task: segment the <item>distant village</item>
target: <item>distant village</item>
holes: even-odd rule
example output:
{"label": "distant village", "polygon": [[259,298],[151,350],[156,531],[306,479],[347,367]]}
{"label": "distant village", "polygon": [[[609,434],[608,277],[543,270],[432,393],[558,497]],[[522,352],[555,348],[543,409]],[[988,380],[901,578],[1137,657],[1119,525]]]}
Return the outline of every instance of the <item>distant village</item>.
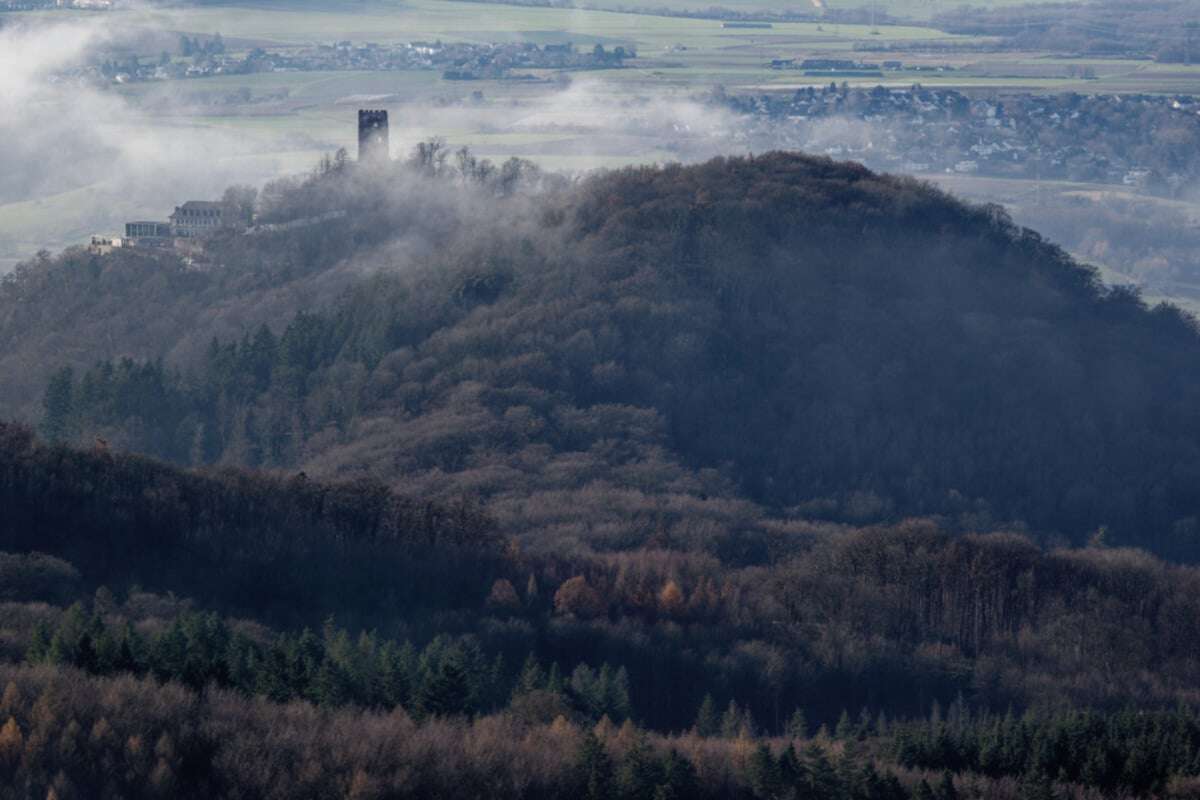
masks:
{"label": "distant village", "polygon": [[609,50],[600,44],[579,51],[571,43],[539,45],[532,43],[451,43],[418,41],[394,44],[337,42],[297,48],[271,49],[256,48],[244,53],[228,54],[221,35],[205,38],[180,36],[179,58],[165,52],[156,59],[137,58],[113,59],[73,69],[62,77],[90,79],[100,82],[125,83],[276,72],[441,70],[446,80],[538,80],[537,76],[521,70],[583,70],[619,68],[637,53],[620,45]]}
{"label": "distant village", "polygon": [[108,11],[114,8],[114,0],[0,0],[0,10],[7,11],[22,11],[57,8],[62,9],[73,9],[95,11]]}
{"label": "distant village", "polygon": [[1123,184],[1169,196],[1200,178],[1200,100],[1196,96],[1036,94],[1022,93],[985,99],[950,89],[915,86],[906,89],[858,88],[832,84],[823,87],[805,88],[786,94],[716,97],[714,101],[770,126],[760,134],[774,138],[780,147],[812,148],[814,125],[838,119],[859,121],[868,124],[829,134],[821,150],[834,158],[859,160],[875,168],[911,173],[950,172],[1006,177]]}
{"label": "distant village", "polygon": [[898,60],[887,60],[880,62],[866,62],[850,59],[822,58],[789,58],[772,60],[769,64],[770,68],[776,70],[794,70],[802,72],[806,77],[882,77],[885,72],[899,72],[897,71],[941,73],[955,70],[949,65],[923,65],[906,64]]}

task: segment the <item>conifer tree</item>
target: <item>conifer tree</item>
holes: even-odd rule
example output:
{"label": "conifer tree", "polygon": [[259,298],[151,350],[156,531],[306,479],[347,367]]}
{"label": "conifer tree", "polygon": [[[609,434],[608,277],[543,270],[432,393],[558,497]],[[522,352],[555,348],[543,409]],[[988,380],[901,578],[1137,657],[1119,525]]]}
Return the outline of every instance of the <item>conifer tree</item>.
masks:
{"label": "conifer tree", "polygon": [[855,733],[854,728],[847,711],[843,710],[840,715],[836,724],[834,732],[834,737],[839,740],[844,741],[855,737]]}
{"label": "conifer tree", "polygon": [[74,412],[74,373],[70,367],[64,367],[53,374],[47,385],[43,399],[43,408],[42,433],[48,441],[55,443],[71,438],[74,434],[75,421]]}
{"label": "conifer tree", "polygon": [[619,796],[631,800],[653,800],[655,789],[660,781],[658,764],[643,732],[638,734],[633,744],[622,759],[616,773],[616,786]]}
{"label": "conifer tree", "polygon": [[546,677],[534,652],[530,652],[525,661],[513,691],[513,696],[527,693],[545,688],[546,682]]}
{"label": "conifer tree", "polygon": [[606,688],[606,712],[616,721],[623,721],[632,717],[632,706],[630,696],[628,671],[622,665],[613,674]]}
{"label": "conifer tree", "polygon": [[26,650],[26,660],[31,663],[40,663],[49,657],[51,637],[48,625],[43,620],[39,620],[35,626]]}
{"label": "conifer tree", "polygon": [[855,730],[855,735],[860,739],[866,738],[873,733],[874,723],[868,709],[864,706],[861,710]]}
{"label": "conifer tree", "polygon": [[613,670],[606,661],[601,666],[596,675],[593,693],[593,702],[595,706],[597,716],[607,715],[615,721],[619,721],[612,712],[613,690]]}
{"label": "conifer tree", "polygon": [[836,773],[829,761],[823,748],[813,741],[805,750],[805,771],[807,775],[809,794],[818,800],[831,800],[838,796],[838,781]]}
{"label": "conifer tree", "polygon": [[489,669],[488,679],[489,685],[489,693],[488,702],[491,707],[497,707],[503,705],[509,698],[505,696],[506,682],[506,664],[502,653],[497,653]]}
{"label": "conifer tree", "polygon": [[711,694],[706,693],[703,698],[699,707],[694,725],[694,729],[697,735],[704,737],[716,736],[721,730],[721,722],[715,709],[715,703]]}
{"label": "conifer tree", "polygon": [[456,714],[464,710],[469,690],[468,680],[463,668],[456,658],[451,657],[442,659],[439,664],[425,675],[417,691],[415,704],[418,711],[424,715],[438,717]]}
{"label": "conifer tree", "polygon": [[945,770],[942,774],[937,792],[937,800],[958,800],[958,793],[955,786],[952,774],[949,770]]}
{"label": "conifer tree", "polygon": [[318,704],[330,707],[337,707],[343,705],[349,701],[352,695],[351,682],[349,677],[338,663],[328,658],[321,662],[314,677],[309,693],[312,699]]}
{"label": "conifer tree", "polygon": [[1025,776],[1020,788],[1020,794],[1021,800],[1056,800],[1057,795],[1052,782],[1048,776],[1043,773],[1031,772]]}
{"label": "conifer tree", "polygon": [[586,730],[576,760],[579,790],[581,795],[588,800],[609,800],[613,795],[613,765],[604,745],[591,730]]}
{"label": "conifer tree", "polygon": [[565,683],[558,662],[553,662],[547,676],[545,686],[546,690],[558,694],[565,692]]}
{"label": "conifer tree", "polygon": [[120,669],[121,651],[120,642],[117,634],[106,626],[102,626],[95,641],[96,673],[101,674],[110,674]]}
{"label": "conifer tree", "polygon": [[605,716],[606,694],[604,683],[599,675],[586,664],[580,664],[573,670],[570,681],[570,686],[573,694],[591,718],[597,718]]}
{"label": "conifer tree", "polygon": [[780,787],[780,776],[777,763],[765,743],[760,743],[752,752],[746,766],[746,781],[756,796],[762,798],[775,797]]}
{"label": "conifer tree", "polygon": [[680,800],[696,797],[698,793],[696,771],[691,761],[681,756],[673,747],[668,752],[663,762],[661,782],[655,794],[655,800]]}
{"label": "conifer tree", "polygon": [[797,739],[803,739],[807,738],[808,732],[808,722],[803,710],[798,707],[793,713],[789,719],[786,726],[786,733],[790,738]]}
{"label": "conifer tree", "polygon": [[264,658],[257,662],[254,681],[255,692],[277,702],[289,700],[293,695],[288,659],[282,642],[275,642],[267,650]]}
{"label": "conifer tree", "polygon": [[781,754],[778,763],[779,776],[781,784],[786,787],[796,786],[805,779],[804,767],[799,758],[794,745],[790,742]]}
{"label": "conifer tree", "polygon": [[737,737],[742,728],[743,722],[743,715],[741,710],[735,700],[731,699],[729,705],[721,718],[720,727],[720,733],[723,738],[732,739]]}

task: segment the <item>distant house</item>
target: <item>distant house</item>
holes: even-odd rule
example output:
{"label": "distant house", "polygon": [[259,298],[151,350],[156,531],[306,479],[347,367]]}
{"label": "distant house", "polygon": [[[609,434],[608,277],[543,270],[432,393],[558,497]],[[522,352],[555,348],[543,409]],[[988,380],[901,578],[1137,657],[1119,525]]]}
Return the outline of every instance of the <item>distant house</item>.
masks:
{"label": "distant house", "polygon": [[222,203],[209,201],[189,201],[176,208],[169,218],[174,235],[181,237],[192,237],[202,235],[216,230],[227,224],[224,215],[225,208]]}
{"label": "distant house", "polygon": [[810,70],[845,71],[860,69],[861,65],[857,62],[852,60],[822,58],[804,59],[800,65],[800,69]]}
{"label": "distant house", "polygon": [[125,237],[132,240],[149,239],[166,239],[172,236],[171,224],[165,222],[149,221],[134,221],[125,223]]}
{"label": "distant house", "polygon": [[103,235],[92,235],[88,249],[91,252],[98,255],[104,255],[110,253],[114,250],[123,246],[123,240],[119,237],[114,237]]}
{"label": "distant house", "polygon": [[1142,187],[1149,183],[1150,170],[1140,169],[1131,169],[1123,176],[1122,183],[1127,186]]}

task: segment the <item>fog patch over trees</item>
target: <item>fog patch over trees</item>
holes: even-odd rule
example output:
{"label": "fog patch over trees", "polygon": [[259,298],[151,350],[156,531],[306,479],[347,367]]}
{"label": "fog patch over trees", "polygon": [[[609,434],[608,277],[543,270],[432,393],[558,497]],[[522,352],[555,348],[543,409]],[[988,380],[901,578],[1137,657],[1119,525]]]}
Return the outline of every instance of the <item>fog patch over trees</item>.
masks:
{"label": "fog patch over trees", "polygon": [[[59,217],[35,219],[34,227],[0,235],[0,258],[26,258],[42,246],[52,249],[84,241],[90,233],[118,232],[129,218],[160,218],[186,199],[216,198],[231,183],[258,185],[295,168],[286,151],[331,152],[353,138],[353,109],[362,99],[343,98],[347,126],[340,138],[329,142],[317,134],[269,130],[239,133],[205,122],[193,96],[205,82],[172,81],[148,87],[140,99],[60,73],[107,53],[127,48],[136,37],[164,33],[155,17],[124,10],[119,27],[105,13],[70,22],[12,23],[0,30],[0,132],[7,144],[0,154],[0,205],[53,201],[69,191],[81,196],[51,207],[63,209]],[[770,138],[749,139],[735,114],[678,91],[629,91],[617,84],[585,76],[516,103],[440,103],[391,95],[393,156],[403,158],[416,144],[449,129],[533,135],[530,144],[510,147],[515,154],[570,165],[573,171],[626,162],[633,153],[651,153],[671,160],[694,161],[725,153],[770,149]]]}
{"label": "fog patch over trees", "polygon": [[225,186],[240,180],[261,181],[281,166],[277,163],[247,176],[245,164],[236,160],[252,154],[252,144],[209,127],[173,124],[145,115],[116,91],[104,90],[57,74],[104,48],[118,45],[125,34],[109,25],[105,14],[84,21],[32,25],[17,23],[0,30],[0,135],[6,143],[0,154],[0,203],[44,202],[66,192],[84,192],[84,197],[62,207],[71,209],[65,217],[35,222],[38,231],[53,222],[53,238],[44,243],[85,240],[89,232],[120,231],[124,220],[149,215],[160,218],[186,198],[219,195]]}

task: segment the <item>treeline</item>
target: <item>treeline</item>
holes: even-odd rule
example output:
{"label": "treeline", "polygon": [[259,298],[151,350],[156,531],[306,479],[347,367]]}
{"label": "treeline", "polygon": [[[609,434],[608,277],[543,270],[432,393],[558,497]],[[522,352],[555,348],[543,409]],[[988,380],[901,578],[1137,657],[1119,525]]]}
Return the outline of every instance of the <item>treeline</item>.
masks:
{"label": "treeline", "polygon": [[1185,706],[1172,711],[1127,710],[1106,715],[1088,711],[1073,711],[1049,716],[975,715],[963,707],[954,708],[943,718],[939,713],[924,721],[897,725],[892,736],[896,761],[905,766],[958,773],[969,772],[993,777],[1010,776],[1044,783],[1054,780],[1097,788],[1107,795],[1125,791],[1137,796],[1163,795],[1171,780],[1200,776],[1200,721],[1194,708]]}
{"label": "treeline", "polygon": [[446,505],[404,497],[369,479],[333,485],[310,480],[302,472],[285,478],[234,470],[194,474],[137,456],[111,453],[101,442],[89,451],[42,445],[26,427],[0,424],[0,547],[13,552],[40,550],[83,565],[90,580],[117,586],[138,583],[260,613],[272,610],[295,623],[346,605],[339,598],[354,597],[357,610],[385,602],[400,607],[451,607],[464,603],[474,606],[487,589],[501,550],[492,521],[475,505],[464,500]]}
{"label": "treeline", "polygon": [[[52,626],[38,625],[29,641],[27,660],[103,675],[135,674],[214,693],[216,686],[279,702],[302,700],[324,707],[403,708],[412,719],[434,725],[442,719],[502,713],[509,723],[524,726],[552,724],[563,731],[585,726],[573,767],[588,797],[648,797],[665,785],[685,797],[702,796],[696,766],[674,749],[657,753],[644,733],[622,730],[628,749],[616,757],[603,742],[615,732],[612,724],[635,716],[625,669],[577,667],[566,678],[555,664],[546,671],[531,654],[517,673],[507,671],[502,658],[488,659],[472,637],[437,637],[421,650],[364,633],[356,639],[329,624],[322,632],[256,639],[231,628],[215,614],[186,613],[144,636],[128,623],[113,625],[76,603]],[[695,757],[697,745],[711,753],[734,744],[732,766],[748,797],[771,798],[792,796],[886,798],[958,798],[953,775],[1020,782],[1022,796],[1053,797],[1056,784],[1096,788],[1108,796],[1125,792],[1160,795],[1200,774],[1200,717],[1187,705],[1168,712],[1120,711],[1106,714],[1084,711],[1001,715],[972,709],[960,697],[943,713],[936,702],[930,717],[911,722],[864,710],[855,721],[844,711],[835,726],[821,726],[814,736],[802,711],[794,713],[783,730],[785,744],[761,735],[750,714],[733,700],[722,714],[707,695],[685,737]],[[904,787],[892,774],[879,774],[877,760],[900,768],[942,775],[935,791],[924,778]],[[21,724],[15,720],[0,735],[10,745]],[[8,689],[0,703],[9,715],[17,690]],[[599,736],[585,729],[599,720]]]}
{"label": "treeline", "polygon": [[182,33],[179,37],[178,53],[184,57],[202,57],[208,55],[217,55],[225,52],[225,43],[219,31],[206,40],[199,36],[190,38]]}
{"label": "treeline", "polygon": [[[400,709],[387,712],[320,706],[301,701],[280,704],[213,687],[200,695],[179,685],[130,676],[92,677],[71,668],[2,666],[0,705],[0,797],[142,797],[567,798],[632,800],[678,798],[922,800],[954,800],[972,797],[1040,800],[1109,797],[1191,797],[1196,784],[1194,711],[977,717],[960,708],[919,721],[805,737],[706,737],[695,732],[664,736],[626,724],[579,722],[560,716],[549,722],[534,722],[507,711],[481,717],[431,716],[419,721]],[[977,741],[980,758],[965,755]]]}
{"label": "treeline", "polygon": [[[361,411],[362,401],[353,395],[329,396],[314,384],[314,375],[326,372],[337,360],[375,365],[383,353],[403,343],[405,334],[391,326],[384,330],[365,329],[350,313],[335,314],[301,313],[277,336],[265,325],[236,341],[211,341],[202,362],[186,375],[160,362],[137,362],[129,358],[98,363],[78,376],[67,366],[51,376],[43,402],[42,434],[51,442],[77,442],[83,432],[109,437],[117,447],[192,466],[225,463],[251,467],[293,465],[305,458],[308,438],[324,430],[344,430]],[[456,291],[463,301],[498,292],[504,283],[500,276],[471,276]]]}
{"label": "treeline", "polygon": [[[179,510],[200,484],[220,479],[105,451],[83,453],[33,441],[27,430],[8,428],[4,481],[59,499],[61,537],[44,537],[59,553],[78,552],[105,569],[93,550],[68,544],[105,528],[100,508],[70,499],[100,489],[111,508],[153,519],[164,507],[180,531],[164,541],[162,562],[148,562],[143,551],[154,548],[129,546],[123,583],[63,610],[47,605],[85,596],[97,584],[87,560],[79,568],[47,554],[1,554],[0,659],[27,660],[37,669],[19,674],[54,681],[47,699],[22,684],[0,697],[0,766],[21,785],[56,786],[56,792],[142,796],[121,780],[222,795],[274,796],[263,787],[264,774],[299,795],[346,796],[374,787],[383,796],[456,796],[455,777],[476,792],[506,796],[685,797],[1086,797],[1086,792],[1185,796],[1199,769],[1200,723],[1193,717],[1200,572],[1109,546],[1100,532],[1088,548],[1047,551],[1019,534],[949,534],[932,523],[810,532],[802,542],[792,530],[766,545],[757,563],[734,566],[708,554],[650,549],[602,553],[525,552],[511,541],[502,556],[455,562],[453,537],[434,540],[415,563],[411,539],[388,540],[365,553],[386,565],[376,585],[299,604],[295,576],[329,575],[333,585],[354,586],[369,567],[346,557],[353,544],[327,549],[304,544],[281,577],[259,567],[256,601],[229,602],[230,575],[255,561],[271,528],[246,527],[238,550],[227,549],[216,570],[187,542],[188,519],[210,515],[213,530],[254,518],[242,504],[271,506],[273,479],[241,475],[264,493],[207,495],[210,502],[191,517]],[[454,591],[423,589],[424,596],[409,602],[395,578],[408,563],[447,581],[450,563],[473,572]],[[325,724],[363,727],[362,749],[313,754]],[[197,586],[200,613],[175,595],[147,595],[133,566],[168,562],[171,553],[180,565],[149,577],[160,592]],[[301,537],[354,540],[312,508],[292,520]],[[228,740],[205,714],[232,714],[257,740]],[[88,716],[95,686],[106,704],[130,701],[132,686],[153,709],[131,707]],[[272,763],[306,763],[305,777],[279,776]],[[113,759],[129,759],[124,772],[98,780],[93,769],[112,772]],[[160,717],[168,708],[189,708],[178,723]],[[152,544],[154,527],[132,528]],[[410,754],[437,762],[414,768]],[[82,731],[63,738],[73,717]],[[105,724],[124,731],[111,742]]]}
{"label": "treeline", "polygon": [[1166,203],[1115,198],[1080,199],[1073,197],[1061,197],[1054,203],[1028,207],[1017,213],[1030,219],[1036,218],[1041,231],[1071,251],[1115,271],[1121,278],[1145,287],[1148,293],[1165,294],[1195,302],[1194,280],[1200,273],[1200,230],[1187,224],[1184,216]]}
{"label": "treeline", "polygon": [[96,675],[134,674],[182,684],[198,691],[214,685],[281,702],[304,700],[323,706],[383,709],[405,708],[415,719],[461,715],[476,717],[510,706],[545,722],[561,716],[597,721],[604,717],[619,723],[633,716],[627,671],[603,663],[598,669],[579,663],[565,676],[556,663],[546,671],[531,652],[520,671],[514,671],[499,653],[489,659],[474,636],[437,636],[421,649],[367,632],[355,637],[327,622],[319,635],[307,628],[295,635],[253,636],[232,628],[216,613],[185,612],[156,631],[144,635],[128,622],[110,625],[97,610],[88,615],[81,603],[74,603],[52,627],[42,622],[33,631],[25,651],[28,663],[71,666]]}
{"label": "treeline", "polygon": [[[1131,702],[1156,707],[1187,700],[1200,674],[1200,578],[1194,568],[1171,566],[1144,553],[1113,547],[1101,531],[1085,549],[1045,549],[1021,534],[955,534],[928,520],[854,529],[770,523],[709,535],[702,529],[678,535],[696,520],[649,517],[644,539],[607,552],[528,549],[517,537],[502,542],[476,508],[415,504],[371,484],[327,485],[300,476],[272,478],[236,472],[191,473],[136,457],[40,445],[21,429],[9,428],[0,468],[5,546],[18,553],[38,549],[72,563],[41,556],[0,557],[8,600],[64,602],[105,583],[118,594],[173,591],[223,614],[251,617],[283,630],[317,629],[328,616],[346,630],[378,630],[379,641],[427,643],[439,635],[475,637],[482,651],[514,668],[532,653],[543,667],[610,664],[610,679],[623,669],[636,720],[658,731],[691,726],[707,694],[720,710],[735,702],[758,732],[780,733],[797,707],[805,709],[815,727],[864,708],[903,719],[962,694],[984,710],[1072,705],[1110,710]],[[361,703],[380,703],[372,690],[355,689]]]}
{"label": "treeline", "polygon": [[931,24],[948,32],[996,37],[1008,47],[1021,50],[1108,56],[1119,55],[1147,57],[1166,63],[1196,63],[1196,35],[1200,28],[1200,16],[1193,5],[1183,0],[1158,0],[1131,6],[1114,0],[1103,0],[1085,4],[1063,3],[1030,4],[1001,8],[962,7],[935,15]]}
{"label": "treeline", "polygon": [[507,713],[477,719],[435,718],[419,723],[401,710],[386,713],[320,708],[307,703],[247,702],[244,696],[215,688],[199,696],[181,687],[128,677],[90,678],[73,670],[0,667],[0,680],[6,685],[0,705],[0,769],[4,776],[0,797],[15,798],[52,791],[55,797],[429,798],[585,798],[589,800],[656,798],[773,798],[798,793],[827,800],[848,796],[851,791],[867,800],[911,797],[893,774],[878,772],[868,760],[833,758],[824,747],[785,748],[776,756],[779,742],[655,736],[628,725],[576,723],[561,717],[550,723],[530,723]]}

